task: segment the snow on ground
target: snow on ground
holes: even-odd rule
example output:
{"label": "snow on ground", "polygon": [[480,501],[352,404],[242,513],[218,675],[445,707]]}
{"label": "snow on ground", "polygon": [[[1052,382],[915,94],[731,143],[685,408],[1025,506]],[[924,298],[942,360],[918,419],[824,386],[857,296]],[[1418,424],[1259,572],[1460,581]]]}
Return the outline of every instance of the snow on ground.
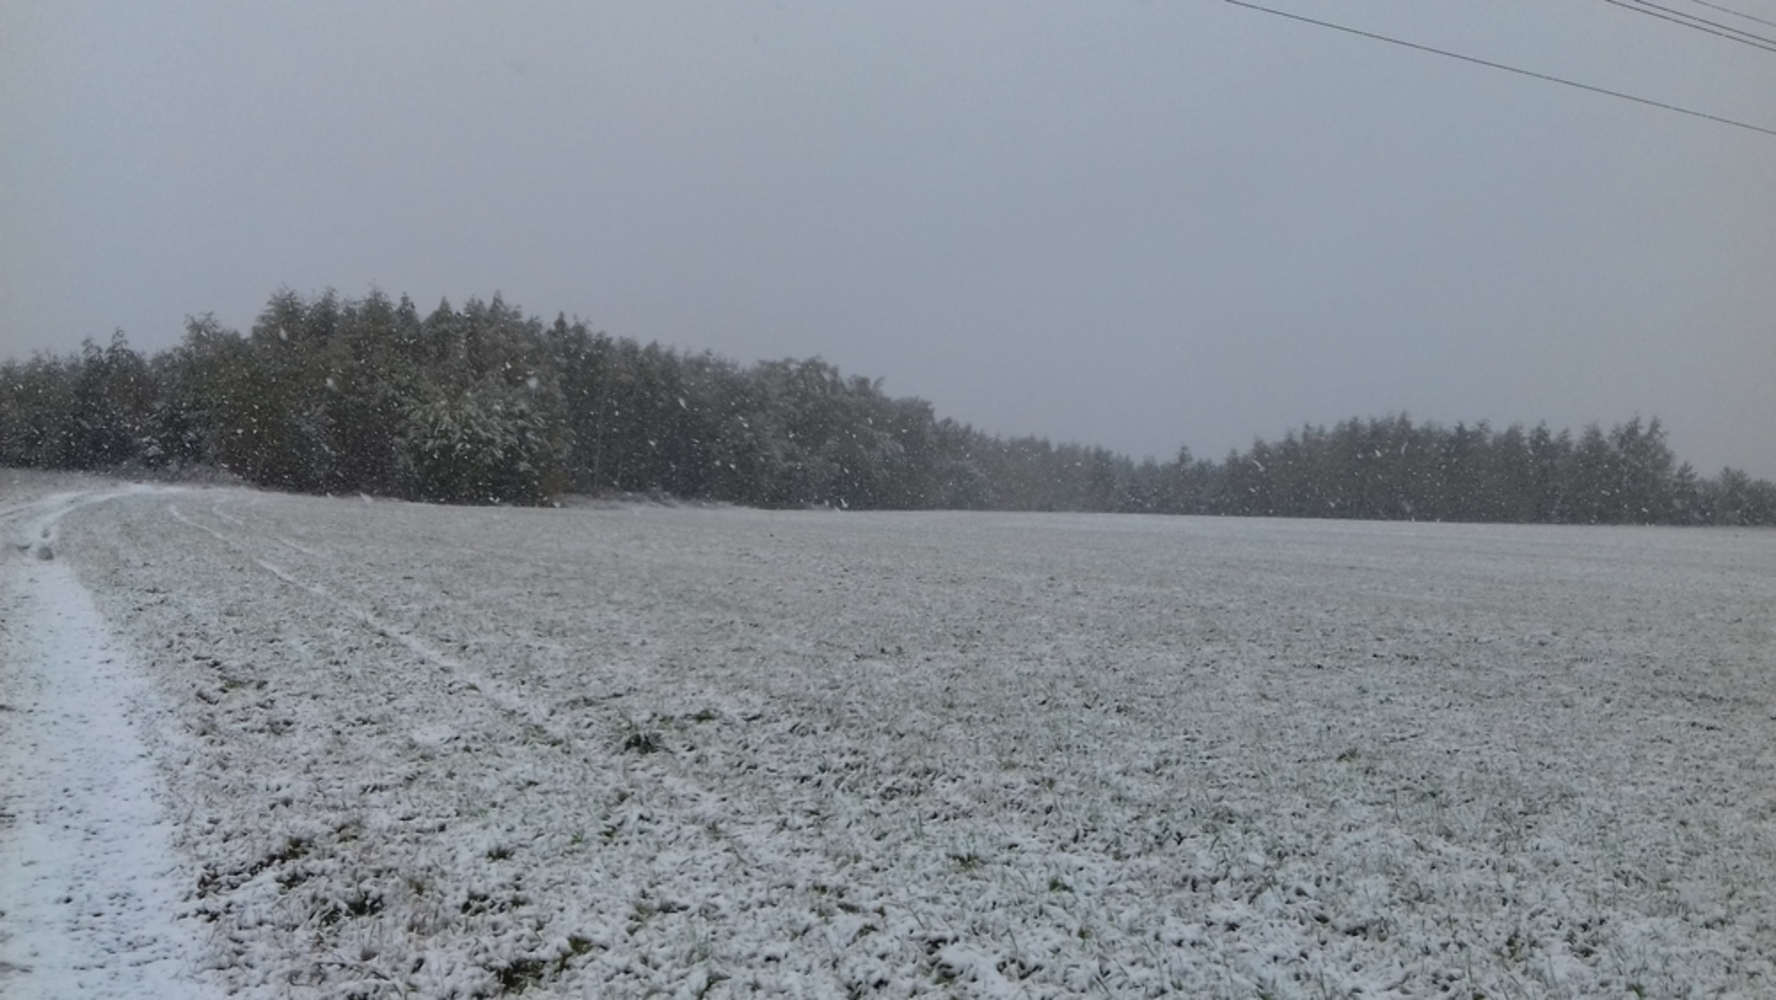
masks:
{"label": "snow on ground", "polygon": [[145,689],[128,648],[117,642],[66,562],[55,559],[60,518],[103,492],[52,495],[33,501],[8,491],[3,516],[10,534],[0,562],[0,755],[6,765],[0,791],[0,994],[13,998],[184,998],[210,995],[193,980],[190,962],[199,952],[190,923],[177,920],[190,878],[172,847],[169,818],[156,795],[160,777],[136,731],[138,724],[177,724],[154,715],[155,693]]}
{"label": "snow on ground", "polygon": [[1776,533],[1218,520],[1065,515],[847,514],[637,506],[564,510],[460,509],[194,489],[123,496],[64,515],[54,565],[71,564],[169,712],[145,736],[174,817],[170,848],[189,877],[166,926],[200,923],[195,964],[207,981],[244,997],[693,996],[1769,996],[1776,984]]}

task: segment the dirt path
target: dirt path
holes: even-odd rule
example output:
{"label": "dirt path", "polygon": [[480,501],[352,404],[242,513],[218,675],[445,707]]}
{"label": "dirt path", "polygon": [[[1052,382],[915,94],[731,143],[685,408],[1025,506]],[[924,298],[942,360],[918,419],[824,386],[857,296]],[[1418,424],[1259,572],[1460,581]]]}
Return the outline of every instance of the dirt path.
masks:
{"label": "dirt path", "polygon": [[129,649],[116,640],[68,563],[57,556],[58,522],[65,512],[107,498],[104,493],[54,495],[4,511],[5,553],[0,558],[0,822],[0,994],[13,998],[187,998],[212,994],[189,970],[200,945],[191,922],[178,919],[191,878],[171,845],[171,823],[156,795],[160,780],[137,728],[152,715],[155,699],[136,671]]}

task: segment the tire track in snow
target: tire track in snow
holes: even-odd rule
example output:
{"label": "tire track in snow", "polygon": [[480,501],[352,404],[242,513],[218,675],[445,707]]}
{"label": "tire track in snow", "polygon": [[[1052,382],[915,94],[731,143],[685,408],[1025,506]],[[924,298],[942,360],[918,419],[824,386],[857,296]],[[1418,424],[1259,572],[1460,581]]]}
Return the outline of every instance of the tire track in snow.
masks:
{"label": "tire track in snow", "polygon": [[[569,730],[551,720],[552,712],[531,702],[512,690],[511,686],[483,674],[412,633],[391,624],[370,611],[343,598],[323,586],[309,583],[277,564],[255,555],[248,545],[192,518],[173,504],[167,504],[167,514],[175,521],[206,535],[292,588],[309,594],[371,632],[400,643],[417,658],[451,675],[462,689],[475,692],[500,711],[544,734],[549,741],[590,764],[591,760],[575,750],[575,740]],[[699,814],[717,814],[724,811],[724,797],[684,775],[665,770],[662,762],[654,762],[656,782]],[[781,867],[759,852],[749,836],[723,833],[721,839],[744,865],[769,870]],[[306,554],[316,555],[313,550],[276,535],[258,534],[244,520],[211,508],[219,520],[235,525],[254,538],[269,539]],[[771,816],[751,824],[762,829],[775,825],[777,817]],[[630,766],[648,770],[648,759],[644,757]]]}
{"label": "tire track in snow", "polygon": [[151,487],[137,486],[128,489],[98,493],[56,493],[34,502],[0,511],[0,519],[8,519],[18,515],[38,515],[28,519],[24,527],[16,533],[10,545],[15,549],[45,561],[53,559],[61,518],[72,511],[118,497],[152,489]]}
{"label": "tire track in snow", "polygon": [[[462,687],[480,695],[496,707],[541,732],[553,743],[566,746],[571,741],[568,732],[550,721],[548,712],[528,701],[505,684],[477,671],[410,632],[397,627],[364,608],[347,601],[326,588],[303,580],[278,565],[257,556],[244,544],[188,517],[172,503],[165,508],[171,518],[181,524],[204,533],[293,588],[306,592],[372,632],[401,644],[418,659],[452,675]],[[246,531],[245,523],[213,510],[220,519],[238,524]],[[276,540],[297,549],[302,549],[280,538]]]}
{"label": "tire track in snow", "polygon": [[13,547],[26,555],[0,554],[0,623],[0,762],[8,779],[0,796],[0,995],[24,998],[145,998],[149,1000],[219,996],[219,992],[190,976],[193,960],[202,950],[194,927],[174,918],[184,915],[186,888],[195,883],[172,845],[170,821],[156,800],[160,778],[136,730],[138,714],[155,708],[155,696],[67,563],[54,557],[60,518],[74,510],[141,491],[136,489],[84,494],[58,494],[0,515],[36,514]]}

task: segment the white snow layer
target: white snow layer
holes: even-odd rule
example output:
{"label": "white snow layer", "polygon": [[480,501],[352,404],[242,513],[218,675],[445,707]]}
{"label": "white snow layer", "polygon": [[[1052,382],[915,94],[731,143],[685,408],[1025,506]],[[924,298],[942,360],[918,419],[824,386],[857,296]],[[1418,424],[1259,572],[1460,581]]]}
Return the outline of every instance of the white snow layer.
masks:
{"label": "white snow layer", "polygon": [[[557,510],[457,509],[193,489],[120,495],[63,516],[50,561],[10,548],[5,566],[3,904],[0,994],[291,997],[627,996],[1758,997],[1776,990],[1776,532],[1554,528],[1055,515],[851,514],[645,507]],[[76,616],[92,653],[41,648],[50,616],[82,614],[72,565],[115,636]],[[98,764],[31,719],[82,713],[113,757]],[[94,847],[37,846],[44,823],[129,830],[149,835]],[[1,497],[8,530],[46,510]],[[43,881],[12,859],[35,856],[67,871]]]}
{"label": "white snow layer", "polygon": [[160,781],[131,717],[158,723],[149,708],[157,696],[144,688],[129,647],[116,641],[67,562],[56,559],[57,521],[82,498],[67,494],[8,513],[13,531],[0,578],[0,761],[6,762],[0,793],[0,994],[13,998],[182,998],[221,994],[193,982],[189,965],[199,952],[191,921],[179,921],[193,873],[172,847],[169,818],[156,796]]}

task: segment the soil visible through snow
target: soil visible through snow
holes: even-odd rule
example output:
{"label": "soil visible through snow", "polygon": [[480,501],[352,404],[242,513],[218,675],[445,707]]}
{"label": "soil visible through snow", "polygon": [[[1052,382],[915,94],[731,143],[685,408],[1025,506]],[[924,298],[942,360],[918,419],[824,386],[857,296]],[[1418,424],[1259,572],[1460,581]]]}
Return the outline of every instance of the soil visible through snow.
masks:
{"label": "soil visible through snow", "polygon": [[1303,522],[1091,515],[855,514],[629,506],[552,510],[465,509],[0,474],[0,923],[0,997],[61,997],[922,996],[1457,997],[1772,996],[1776,980],[1776,532]]}

